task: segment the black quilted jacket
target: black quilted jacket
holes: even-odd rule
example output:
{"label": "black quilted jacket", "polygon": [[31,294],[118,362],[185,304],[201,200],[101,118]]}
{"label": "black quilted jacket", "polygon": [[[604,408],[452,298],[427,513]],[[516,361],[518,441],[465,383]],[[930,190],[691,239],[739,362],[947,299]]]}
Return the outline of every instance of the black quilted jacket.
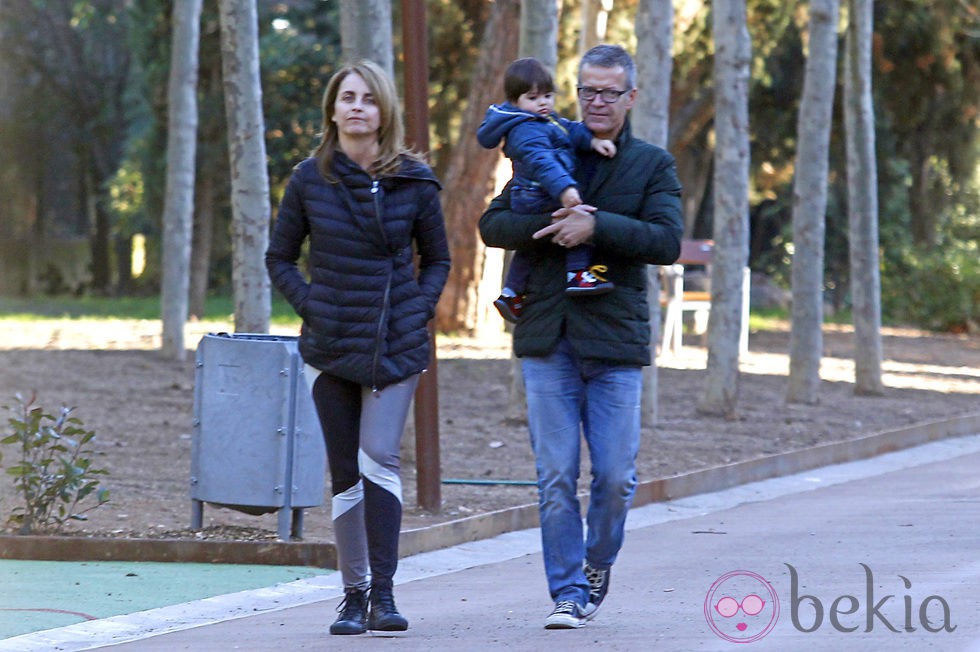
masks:
{"label": "black quilted jacket", "polygon": [[[429,363],[430,345],[427,327],[449,273],[450,256],[438,193],[440,186],[428,166],[405,158],[397,173],[374,180],[344,154],[337,152],[332,171],[340,183],[328,183],[318,171],[316,159],[306,159],[295,168],[280,205],[265,259],[273,286],[282,293],[303,320],[298,349],[306,363],[331,374],[378,390],[423,370]],[[309,238],[309,281],[297,267],[302,245]],[[420,257],[417,271],[413,261],[413,243]]]}

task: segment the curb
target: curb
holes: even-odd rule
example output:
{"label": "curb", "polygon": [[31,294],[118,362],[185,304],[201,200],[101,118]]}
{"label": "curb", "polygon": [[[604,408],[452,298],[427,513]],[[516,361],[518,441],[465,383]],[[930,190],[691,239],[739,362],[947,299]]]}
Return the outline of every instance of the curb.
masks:
{"label": "curb", "polygon": [[[148,561],[285,565],[337,568],[334,543],[201,541],[0,535],[0,559],[75,561]],[[789,475],[819,467],[864,459],[943,439],[980,433],[980,412],[937,422],[930,422],[870,435],[853,440],[832,443],[639,483],[632,503],[635,507],[724,489],[752,482]],[[538,526],[538,511],[535,503],[468,517],[416,529],[402,531],[399,545],[401,558]]]}
{"label": "curb", "polygon": [[287,542],[279,541],[207,541],[152,539],[129,539],[106,537],[41,536],[28,535],[0,535],[0,559],[59,561],[124,561],[243,564],[295,566],[310,566],[335,569],[338,565],[334,543]]}

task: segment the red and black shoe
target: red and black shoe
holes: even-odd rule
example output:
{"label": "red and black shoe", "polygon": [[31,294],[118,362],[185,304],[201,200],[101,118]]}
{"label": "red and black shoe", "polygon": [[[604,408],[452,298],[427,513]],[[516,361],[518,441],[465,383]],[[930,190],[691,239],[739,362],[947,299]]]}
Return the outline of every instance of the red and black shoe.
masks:
{"label": "red and black shoe", "polygon": [[500,295],[493,303],[503,319],[511,323],[518,323],[524,304],[524,294],[513,296]]}
{"label": "red and black shoe", "polygon": [[594,265],[586,269],[567,273],[567,283],[565,292],[567,295],[580,296],[602,295],[611,291],[615,288],[615,284],[600,275],[608,270],[605,265]]}

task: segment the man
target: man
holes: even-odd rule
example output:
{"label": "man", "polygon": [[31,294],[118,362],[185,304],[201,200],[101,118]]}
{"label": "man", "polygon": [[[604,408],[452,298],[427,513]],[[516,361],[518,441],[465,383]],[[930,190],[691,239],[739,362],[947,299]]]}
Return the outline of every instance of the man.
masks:
{"label": "man", "polygon": [[[640,440],[641,367],[650,363],[649,314],[646,296],[647,264],[672,264],[679,256],[682,227],[680,189],[673,158],[666,151],[632,137],[628,117],[637,95],[635,65],[629,54],[619,46],[599,45],[585,53],[580,63],[577,91],[584,121],[596,137],[615,141],[619,153],[609,160],[593,152],[582,154],[577,178],[584,204],[543,215],[518,215],[510,209],[510,186],[493,200],[478,224],[486,245],[523,251],[531,258],[532,266],[522,316],[514,331],[514,351],[521,360],[526,391],[530,437],[536,463],[544,563],[550,594],[556,605],[544,624],[549,629],[579,628],[595,615],[609,587],[611,568],[623,543],[625,519],[636,487],[635,462]],[[601,296],[568,299],[565,293],[565,250],[587,241],[595,246],[595,262],[604,264],[616,289]],[[590,453],[592,477],[584,537],[577,494],[582,433]]]}

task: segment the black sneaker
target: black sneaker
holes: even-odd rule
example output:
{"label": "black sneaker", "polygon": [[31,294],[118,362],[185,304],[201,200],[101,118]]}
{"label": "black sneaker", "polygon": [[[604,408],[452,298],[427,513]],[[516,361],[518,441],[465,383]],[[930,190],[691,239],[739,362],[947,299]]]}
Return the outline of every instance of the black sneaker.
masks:
{"label": "black sneaker", "polygon": [[370,606],[366,626],[368,630],[383,631],[405,631],[408,627],[408,620],[399,613],[394,602],[391,586],[372,586],[369,600]]}
{"label": "black sneaker", "polygon": [[362,589],[346,589],[344,599],[338,607],[339,616],[335,622],[331,625],[329,630],[331,635],[354,635],[364,633],[367,619],[368,604],[367,591]]}
{"label": "black sneaker", "polygon": [[589,603],[587,607],[588,615],[589,619],[593,618],[604,599],[608,591],[611,573],[611,568],[602,570],[593,567],[586,563],[584,569],[585,575],[590,585],[589,598]]}
{"label": "black sneaker", "polygon": [[503,319],[511,323],[518,323],[523,307],[524,299],[524,295],[508,296],[501,294],[493,303]]}
{"label": "black sneaker", "polygon": [[588,617],[586,610],[573,601],[569,600],[558,601],[551,613],[547,618],[545,624],[545,629],[573,629],[582,627],[586,624]]}

